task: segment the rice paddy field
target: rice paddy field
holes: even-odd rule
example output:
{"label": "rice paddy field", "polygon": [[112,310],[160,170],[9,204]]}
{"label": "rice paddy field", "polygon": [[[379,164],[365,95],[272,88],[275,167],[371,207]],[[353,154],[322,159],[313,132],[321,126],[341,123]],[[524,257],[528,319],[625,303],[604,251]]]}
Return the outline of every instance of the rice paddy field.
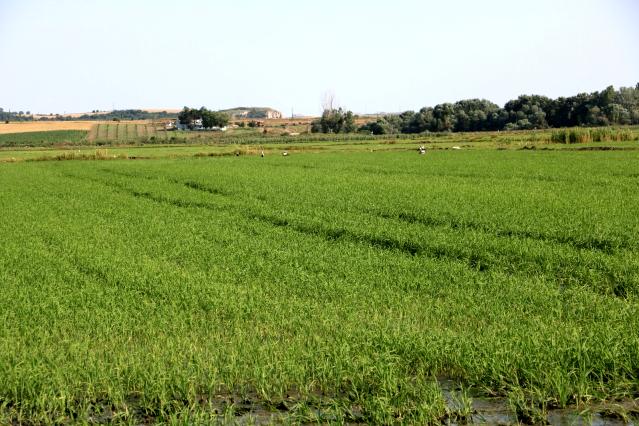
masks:
{"label": "rice paddy field", "polygon": [[594,422],[636,423],[639,406],[639,151],[563,151],[433,150],[422,156],[408,151],[293,152],[289,155],[206,156],[133,161],[51,161],[0,163],[0,323],[0,424],[186,424],[347,423],[390,424]]}
{"label": "rice paddy field", "polygon": [[35,131],[12,133],[4,134],[0,133],[0,147],[11,148],[18,148],[43,147],[60,144],[61,145],[81,145],[85,143],[88,132],[84,130],[54,130],[52,131]]}

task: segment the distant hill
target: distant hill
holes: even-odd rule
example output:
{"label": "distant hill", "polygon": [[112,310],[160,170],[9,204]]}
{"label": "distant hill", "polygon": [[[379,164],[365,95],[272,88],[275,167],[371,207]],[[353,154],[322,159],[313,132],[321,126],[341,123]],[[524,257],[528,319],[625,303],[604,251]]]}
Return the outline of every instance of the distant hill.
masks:
{"label": "distant hill", "polygon": [[35,119],[39,121],[54,121],[77,120],[83,121],[88,120],[108,121],[113,120],[143,120],[176,118],[177,114],[176,110],[163,111],[155,110],[127,109],[125,110],[99,111],[94,111],[90,113],[76,113],[60,115],[61,114],[40,115],[36,115]]}
{"label": "distant hill", "polygon": [[282,118],[282,113],[274,109],[266,107],[238,107],[236,108],[228,109],[219,111],[229,115],[233,119],[241,119],[245,118],[250,119],[273,119]]}

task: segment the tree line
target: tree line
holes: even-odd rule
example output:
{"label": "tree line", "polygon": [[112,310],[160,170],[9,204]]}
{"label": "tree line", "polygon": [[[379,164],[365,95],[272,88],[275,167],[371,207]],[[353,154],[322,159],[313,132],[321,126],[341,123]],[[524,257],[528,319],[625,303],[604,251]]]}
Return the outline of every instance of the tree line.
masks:
{"label": "tree line", "polygon": [[185,106],[178,115],[178,120],[180,124],[188,126],[191,129],[195,128],[195,120],[202,120],[202,127],[204,128],[223,127],[227,125],[229,121],[229,115],[219,111],[213,111],[203,107],[199,109],[191,108]]}
{"label": "tree line", "polygon": [[152,112],[136,109],[127,109],[123,110],[115,110],[104,113],[100,113],[96,109],[95,113],[89,114],[84,114],[76,118],[76,120],[145,120],[152,119],[175,118],[177,114],[164,111],[156,112]]}
{"label": "tree line", "polygon": [[[122,110],[115,110],[107,112],[102,112],[95,110],[90,114],[86,114],[76,117],[66,117],[58,115],[49,116],[48,119],[53,120],[107,120],[111,121],[130,120],[148,120],[170,118],[175,118],[176,114],[165,111],[155,112],[151,112],[138,109],[126,109]],[[40,118],[40,120],[47,120],[47,118]]]}
{"label": "tree line", "polygon": [[341,108],[337,109],[329,108],[324,110],[322,115],[318,120],[314,120],[311,124],[311,133],[352,133],[358,130],[355,121],[355,115],[350,111],[345,111]]}
{"label": "tree line", "polygon": [[16,112],[6,111],[0,107],[0,121],[6,121],[4,122],[13,121],[31,121],[33,118],[29,110],[25,112],[21,111]]}
{"label": "tree line", "polygon": [[[538,95],[522,95],[501,107],[486,99],[469,99],[422,108],[418,111],[406,111],[399,114],[388,114],[357,128],[354,114],[341,108],[326,107],[321,117],[311,123],[311,131],[317,133],[352,133],[357,131],[376,134],[438,132],[455,132],[538,129],[581,126],[585,127],[598,126],[639,124],[639,83],[634,87],[621,87],[617,90],[610,86],[600,92],[584,93],[569,97],[550,98]],[[175,118],[175,114],[130,109],[99,113],[86,114],[76,118],[54,115],[39,119],[62,120],[137,120],[167,118]],[[222,112],[209,110],[203,107],[198,109],[186,107],[176,116],[181,124],[192,126],[195,119],[201,119],[203,128],[224,127],[229,121],[228,115]],[[7,112],[0,108],[0,121],[31,121],[34,117],[28,112]]]}
{"label": "tree line", "polygon": [[[417,111],[406,111],[399,114],[390,114],[367,123],[356,130],[376,134],[439,132],[454,132],[537,129],[582,126],[598,126],[639,124],[639,83],[634,87],[622,87],[616,90],[611,85],[601,92],[583,93],[569,97],[561,97],[554,99],[538,95],[523,95],[506,103],[503,108],[492,102],[484,99],[469,99],[456,102],[439,104],[434,107],[425,107]],[[327,133],[342,133],[354,131],[354,120],[352,112],[332,109],[324,111],[321,118],[313,122],[311,131]]]}
{"label": "tree line", "polygon": [[[115,110],[108,112],[101,112],[98,110],[93,110],[92,113],[73,117],[50,113],[48,116],[38,117],[37,121],[60,121],[93,120],[97,120],[101,121],[106,120],[147,120],[169,118],[175,118],[177,114],[164,111],[158,112],[152,112],[136,109],[127,109],[123,110]],[[5,121],[33,121],[34,117],[30,111],[8,112],[0,107],[0,120]]]}

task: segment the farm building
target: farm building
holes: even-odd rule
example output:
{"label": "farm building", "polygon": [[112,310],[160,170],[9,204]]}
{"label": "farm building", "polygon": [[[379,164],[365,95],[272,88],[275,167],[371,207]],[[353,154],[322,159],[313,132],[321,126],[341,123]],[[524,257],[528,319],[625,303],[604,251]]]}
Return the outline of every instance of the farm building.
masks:
{"label": "farm building", "polygon": [[171,130],[175,129],[180,130],[187,130],[202,131],[206,130],[213,131],[227,131],[227,126],[222,127],[214,126],[210,128],[206,128],[204,127],[202,119],[196,119],[192,121],[191,125],[183,124],[179,122],[179,120],[172,121],[166,124],[165,127],[166,130]]}
{"label": "farm building", "polygon": [[180,123],[179,120],[176,120],[174,125],[177,130],[204,130],[202,119],[194,119],[190,125]]}

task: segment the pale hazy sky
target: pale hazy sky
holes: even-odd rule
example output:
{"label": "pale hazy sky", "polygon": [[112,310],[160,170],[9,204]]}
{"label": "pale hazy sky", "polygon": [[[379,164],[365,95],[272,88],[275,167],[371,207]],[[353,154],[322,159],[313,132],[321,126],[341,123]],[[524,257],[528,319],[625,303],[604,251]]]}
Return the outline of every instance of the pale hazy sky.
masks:
{"label": "pale hazy sky", "polygon": [[639,0],[539,0],[431,1],[409,0],[380,1],[312,0],[159,1],[143,0],[0,0],[0,107],[43,113],[82,112],[95,109],[200,106],[216,109],[238,106],[271,106],[285,113],[320,113],[322,93],[333,91],[339,104],[356,112],[398,111],[467,98],[487,98],[501,105],[520,94],[539,94],[555,97],[603,89],[607,86],[634,86],[639,80]]}

